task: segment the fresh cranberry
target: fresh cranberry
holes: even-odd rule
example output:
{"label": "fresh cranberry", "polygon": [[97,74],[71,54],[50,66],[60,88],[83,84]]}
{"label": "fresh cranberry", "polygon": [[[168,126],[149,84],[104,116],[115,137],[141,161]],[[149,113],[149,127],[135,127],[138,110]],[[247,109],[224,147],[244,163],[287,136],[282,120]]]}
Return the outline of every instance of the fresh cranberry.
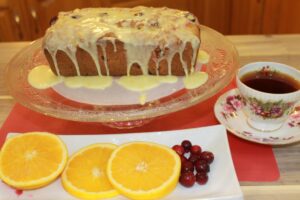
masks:
{"label": "fresh cranberry", "polygon": [[198,172],[196,175],[196,182],[201,185],[203,185],[207,183],[208,179],[207,173],[203,172]]}
{"label": "fresh cranberry", "polygon": [[81,15],[72,15],[71,18],[76,19],[82,18],[81,17]]}
{"label": "fresh cranberry", "polygon": [[210,171],[210,168],[208,163],[206,162],[208,161],[203,160],[199,160],[195,162],[195,168],[197,172],[204,172],[206,173]]}
{"label": "fresh cranberry", "polygon": [[191,148],[190,152],[193,154],[199,154],[200,155],[202,150],[200,146],[198,145],[193,145]]}
{"label": "fresh cranberry", "polygon": [[182,173],[179,179],[179,181],[183,186],[187,187],[191,187],[195,184],[196,180],[196,177],[195,177],[193,172],[184,172],[186,173]]}
{"label": "fresh cranberry", "polygon": [[191,146],[192,148],[192,144],[189,140],[186,140],[182,141],[181,145],[184,149],[186,153],[190,152]]}
{"label": "fresh cranberry", "polygon": [[21,196],[23,194],[23,190],[19,189],[15,189],[15,191],[16,195]]}
{"label": "fresh cranberry", "polygon": [[182,173],[187,172],[193,172],[194,170],[194,164],[192,162],[188,161],[187,161],[183,163],[182,163],[181,167],[181,171]]}
{"label": "fresh cranberry", "polygon": [[98,14],[100,15],[98,16],[103,17],[108,16],[108,13],[106,12],[102,12]]}
{"label": "fresh cranberry", "polygon": [[56,20],[57,22],[58,17],[56,16],[55,16],[51,18],[49,24],[51,25],[55,24]]}
{"label": "fresh cranberry", "polygon": [[194,163],[199,160],[200,160],[200,155],[196,154],[190,154],[190,157],[187,159],[191,162]]}
{"label": "fresh cranberry", "polygon": [[183,163],[188,161],[186,157],[183,155],[181,157],[180,155],[181,163],[182,165]]}
{"label": "fresh cranberry", "polygon": [[182,156],[185,152],[184,148],[182,146],[178,145],[175,145],[171,148],[180,156]]}
{"label": "fresh cranberry", "polygon": [[135,13],[134,16],[143,16],[145,14],[142,12],[137,12],[139,13]]}
{"label": "fresh cranberry", "polygon": [[206,160],[208,164],[211,164],[213,162],[214,158],[214,154],[211,152],[207,151],[203,151],[201,154],[201,158],[202,160]]}

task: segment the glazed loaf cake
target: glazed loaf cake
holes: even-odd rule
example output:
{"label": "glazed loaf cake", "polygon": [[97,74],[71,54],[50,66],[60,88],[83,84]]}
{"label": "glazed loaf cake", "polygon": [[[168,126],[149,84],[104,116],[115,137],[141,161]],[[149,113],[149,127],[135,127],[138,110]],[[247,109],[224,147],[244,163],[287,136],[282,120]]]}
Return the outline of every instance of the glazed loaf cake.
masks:
{"label": "glazed loaf cake", "polygon": [[200,27],[197,19],[189,12],[166,8],[135,7],[133,8],[91,8],[79,9],[69,12],[63,12],[59,13],[58,18],[46,32],[43,42],[43,47],[45,55],[53,72],[57,75],[62,76],[83,76],[108,75],[112,76],[133,75],[175,75],[180,76],[190,73],[194,67],[200,43]]}

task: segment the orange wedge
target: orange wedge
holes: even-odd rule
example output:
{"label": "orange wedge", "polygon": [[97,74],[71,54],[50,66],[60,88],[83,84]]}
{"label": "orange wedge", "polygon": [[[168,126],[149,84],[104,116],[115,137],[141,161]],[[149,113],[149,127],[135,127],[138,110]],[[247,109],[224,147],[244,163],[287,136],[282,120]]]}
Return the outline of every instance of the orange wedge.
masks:
{"label": "orange wedge", "polygon": [[123,195],[131,199],[155,199],[160,198],[170,193],[177,185],[180,173],[181,164],[179,156],[170,148],[162,145],[146,142],[131,142],[120,146],[113,152],[108,162],[107,169],[107,175],[112,185]]}
{"label": "orange wedge", "polygon": [[62,175],[62,183],[66,191],[72,195],[78,198],[87,199],[111,198],[119,194],[112,186],[107,178],[106,172],[107,162],[110,156],[113,151],[117,146],[113,144],[93,144],[82,149],[77,152],[70,158],[64,171]]}
{"label": "orange wedge", "polygon": [[46,185],[52,182],[60,175],[64,168],[67,160],[67,150],[65,144],[56,135],[42,132],[31,132],[18,135],[7,139],[2,148],[0,156],[0,176],[3,181],[14,188],[23,189],[35,189]]}

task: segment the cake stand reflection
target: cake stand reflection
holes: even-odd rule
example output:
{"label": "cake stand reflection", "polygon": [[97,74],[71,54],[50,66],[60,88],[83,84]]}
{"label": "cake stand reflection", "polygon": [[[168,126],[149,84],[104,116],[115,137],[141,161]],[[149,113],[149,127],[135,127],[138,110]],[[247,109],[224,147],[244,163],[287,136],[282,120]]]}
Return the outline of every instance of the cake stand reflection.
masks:
{"label": "cake stand reflection", "polygon": [[[84,102],[75,101],[59,93],[52,88],[41,90],[33,88],[27,81],[27,76],[31,69],[38,65],[44,64],[48,64],[46,59],[43,54],[41,47],[41,39],[34,41],[27,47],[23,49],[11,60],[6,69],[6,76],[10,92],[17,102],[30,109],[53,117],[82,122],[99,122],[114,128],[132,128],[144,125],[157,117],[187,108],[199,103],[215,94],[230,83],[235,74],[238,67],[238,55],[234,45],[221,34],[205,26],[201,26],[201,45],[200,49],[206,51],[210,56],[209,62],[201,69],[207,73],[209,77],[207,82],[199,87],[194,89],[188,90],[184,88],[175,88],[173,93],[156,99],[151,100],[142,105],[138,103],[130,104],[115,103],[111,105],[106,103],[102,105]],[[107,98],[118,98],[120,94],[114,92],[106,91],[108,95]]]}

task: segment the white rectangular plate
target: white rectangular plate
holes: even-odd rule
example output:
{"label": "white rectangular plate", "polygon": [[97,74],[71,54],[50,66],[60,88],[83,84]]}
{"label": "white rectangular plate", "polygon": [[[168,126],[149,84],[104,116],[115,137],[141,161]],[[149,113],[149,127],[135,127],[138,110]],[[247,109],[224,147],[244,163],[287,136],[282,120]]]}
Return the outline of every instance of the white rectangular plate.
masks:
{"label": "white rectangular plate", "polygon": [[[176,144],[180,144],[182,140],[189,139],[193,144],[197,144],[201,146],[203,150],[207,150],[213,152],[215,156],[215,161],[210,165],[209,180],[207,184],[203,186],[196,184],[191,188],[186,188],[178,184],[175,190],[163,199],[175,200],[202,199],[231,199],[237,200],[243,199],[243,197],[235,172],[228,144],[226,133],[226,130],[222,125],[208,127],[182,130],[159,132],[144,133],[122,134],[88,135],[60,135],[61,139],[65,142],[69,150],[69,154],[73,154],[77,150],[90,144],[106,142],[117,144],[117,145],[131,141],[150,141],[166,145],[170,147]],[[66,192],[64,190],[60,183],[60,179],[59,179],[49,185],[40,189],[29,191],[24,191],[21,195],[17,195],[15,190],[6,185],[2,182],[0,182],[0,200],[15,199],[19,200],[24,199],[36,200],[65,199],[75,199]],[[111,200],[127,199],[125,197],[119,196]],[[9,137],[15,134],[10,133],[8,137]]]}

